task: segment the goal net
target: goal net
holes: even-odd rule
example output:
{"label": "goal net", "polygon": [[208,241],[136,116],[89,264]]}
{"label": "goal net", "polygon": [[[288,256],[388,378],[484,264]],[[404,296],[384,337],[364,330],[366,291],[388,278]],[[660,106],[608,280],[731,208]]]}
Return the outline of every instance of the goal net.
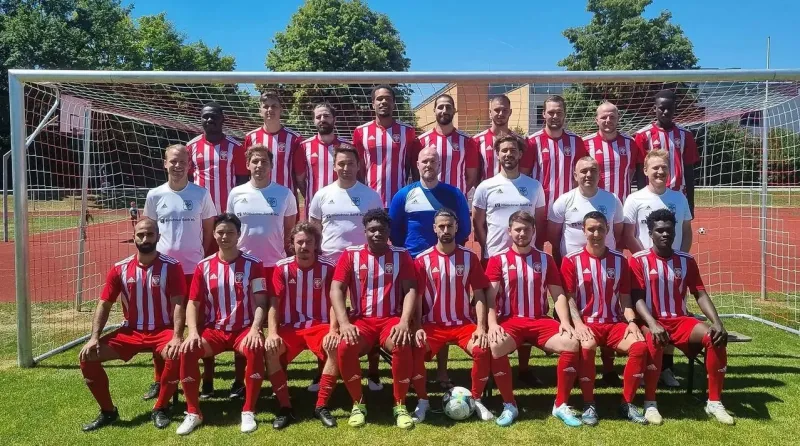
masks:
{"label": "goal net", "polygon": [[[490,127],[489,100],[500,93],[509,97],[513,111],[508,127],[520,134],[529,134],[543,127],[542,108],[546,97],[556,94],[567,99],[567,128],[583,136],[596,132],[595,110],[602,101],[613,101],[621,111],[620,130],[631,135],[653,121],[653,94],[666,88],[676,91],[679,101],[676,122],[694,132],[701,160],[695,167],[696,206],[692,249],[721,314],[752,316],[799,330],[797,253],[800,206],[800,84],[794,80],[765,82],[768,73],[755,74],[745,82],[733,72],[714,73],[680,72],[664,80],[614,82],[613,77],[584,77],[578,82],[548,82],[564,73],[508,77],[498,73],[497,82],[485,81],[486,77],[461,76],[450,82],[444,74],[434,83],[414,82],[413,72],[390,77],[354,77],[350,83],[330,83],[347,79],[344,74],[322,73],[303,84],[293,78],[264,76],[262,83],[214,83],[226,75],[210,77],[193,76],[191,83],[161,83],[155,75],[150,82],[100,81],[91,76],[66,82],[28,80],[23,83],[23,125],[15,130],[31,140],[25,155],[27,188],[4,197],[12,208],[15,196],[27,195],[27,213],[19,218],[10,212],[10,239],[27,249],[28,284],[26,296],[14,296],[14,268],[9,261],[0,271],[6,287],[0,287],[0,360],[13,360],[18,340],[14,330],[19,303],[30,307],[30,344],[24,350],[37,361],[77,343],[90,332],[92,315],[107,271],[111,264],[135,252],[129,215],[131,203],[141,211],[147,191],[166,181],[162,149],[173,143],[186,143],[199,133],[201,105],[213,101],[224,106],[226,134],[241,140],[247,132],[261,126],[257,96],[260,89],[276,89],[282,96],[284,124],[307,138],[316,134],[311,114],[315,103],[328,100],[337,110],[336,132],[349,140],[355,127],[374,118],[369,91],[382,80],[393,80],[397,91],[396,118],[417,127],[419,133],[434,127],[433,98],[445,92],[455,99],[457,112],[453,123],[471,136]],[[14,220],[27,226],[27,239],[15,238]],[[15,256],[12,242],[2,244],[8,258]],[[109,325],[120,322],[121,312],[116,305]]]}

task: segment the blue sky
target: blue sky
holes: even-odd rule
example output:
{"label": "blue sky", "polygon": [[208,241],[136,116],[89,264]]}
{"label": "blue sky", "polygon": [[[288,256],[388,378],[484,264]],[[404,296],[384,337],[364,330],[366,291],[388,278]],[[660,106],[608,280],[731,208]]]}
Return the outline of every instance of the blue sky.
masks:
{"label": "blue sky", "polygon": [[[490,0],[368,0],[369,7],[389,16],[405,42],[413,71],[556,70],[558,61],[571,52],[571,47],[561,33],[563,29],[588,23],[591,15],[585,11],[586,0],[561,0],[546,2],[531,0],[494,2]],[[762,0],[758,2],[734,0],[655,0],[645,13],[652,17],[665,8],[673,12],[673,22],[679,24],[692,42],[701,66],[709,68],[764,68],[766,61],[766,37],[772,37],[771,68],[800,68],[800,35],[797,31],[797,18],[800,14],[800,2],[783,0]],[[304,1],[300,0],[168,0],[124,0],[124,4],[135,4],[134,16],[154,14],[164,11],[190,41],[201,40],[211,46],[220,46],[225,53],[235,56],[238,70],[263,70],[266,53],[272,45],[272,36],[286,27],[292,15]],[[486,5],[498,5],[499,9],[492,11]]]}

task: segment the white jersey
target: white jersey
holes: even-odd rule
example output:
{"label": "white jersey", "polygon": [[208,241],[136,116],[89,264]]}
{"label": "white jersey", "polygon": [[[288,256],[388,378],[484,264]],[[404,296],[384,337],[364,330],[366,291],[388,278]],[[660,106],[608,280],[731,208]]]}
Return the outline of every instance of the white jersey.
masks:
{"label": "white jersey", "polygon": [[156,248],[159,252],[179,261],[187,274],[194,271],[195,267],[205,256],[203,244],[203,220],[214,217],[218,214],[207,189],[189,182],[181,191],[175,191],[166,183],[149,191],[146,198],[143,215],[158,222],[160,238]]}
{"label": "white jersey", "polygon": [[231,189],[227,205],[228,212],[234,213],[242,221],[242,229],[238,244],[240,250],[261,260],[264,265],[269,267],[273,266],[280,260],[286,257],[284,246],[284,217],[292,216],[297,214],[297,205],[295,197],[288,188],[273,182],[266,187],[258,189],[249,182]]}
{"label": "white jersey", "polygon": [[668,189],[660,195],[651,192],[647,187],[629,195],[624,204],[624,224],[636,224],[637,236],[644,249],[652,248],[652,241],[649,235],[646,220],[650,213],[656,210],[666,208],[675,213],[677,224],[675,230],[675,238],[672,246],[675,251],[680,250],[683,234],[683,223],[693,219],[687,199],[682,192]]}
{"label": "white jersey", "polygon": [[609,230],[605,239],[606,245],[609,249],[616,249],[616,242],[612,225],[623,223],[623,206],[619,199],[613,194],[603,189],[598,188],[597,193],[592,197],[588,198],[582,195],[578,187],[560,196],[549,210],[548,215],[548,221],[563,225],[560,249],[563,256],[584,247],[587,242],[583,230],[583,220],[586,214],[593,211],[598,211],[604,214],[609,224]]}
{"label": "white jersey", "polygon": [[383,208],[383,202],[379,194],[367,186],[359,182],[347,189],[342,189],[337,182],[320,189],[314,196],[309,207],[309,216],[322,221],[322,248],[323,254],[335,262],[343,251],[350,246],[363,244],[367,243],[362,222],[363,217],[370,209]]}
{"label": "white jersey", "polygon": [[528,176],[520,174],[516,179],[511,180],[499,174],[480,183],[476,189],[473,200],[474,207],[486,211],[487,233],[486,248],[482,257],[486,258],[496,255],[511,245],[511,239],[508,233],[509,219],[512,214],[519,210],[525,210],[534,215],[536,209],[544,207],[546,203],[543,189],[540,182]]}

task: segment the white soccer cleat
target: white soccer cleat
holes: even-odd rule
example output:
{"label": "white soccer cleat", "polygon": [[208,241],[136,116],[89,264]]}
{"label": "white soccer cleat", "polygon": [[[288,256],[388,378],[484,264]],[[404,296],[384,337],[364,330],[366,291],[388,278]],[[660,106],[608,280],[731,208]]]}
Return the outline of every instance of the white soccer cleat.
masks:
{"label": "white soccer cleat", "polygon": [[429,400],[423,399],[419,399],[412,418],[415,423],[421,423],[425,421],[426,415],[430,408]]}
{"label": "white soccer cleat", "polygon": [[672,388],[681,387],[680,382],[676,378],[672,370],[670,369],[664,369],[661,373],[660,377],[660,381],[664,386]]}
{"label": "white soccer cleat", "polygon": [[241,415],[241,433],[249,433],[255,431],[257,428],[257,424],[255,420],[255,416],[254,412],[243,411]]}
{"label": "white soccer cleat", "polygon": [[724,407],[721,402],[716,402],[708,401],[705,407],[705,412],[710,416],[712,416],[719,422],[726,425],[735,425],[735,420],[727,411]]}
{"label": "white soccer cleat", "polygon": [[179,435],[187,435],[191,433],[194,429],[202,424],[202,417],[198,414],[187,413],[183,421],[177,429],[176,432]]}
{"label": "white soccer cleat", "polygon": [[485,421],[493,420],[494,416],[491,411],[490,412],[480,400],[474,400],[476,414],[480,420]]}
{"label": "white soccer cleat", "polygon": [[663,419],[657,407],[657,403],[654,401],[645,401],[643,406],[644,410],[644,417],[648,422],[649,424],[656,425],[663,425]]}

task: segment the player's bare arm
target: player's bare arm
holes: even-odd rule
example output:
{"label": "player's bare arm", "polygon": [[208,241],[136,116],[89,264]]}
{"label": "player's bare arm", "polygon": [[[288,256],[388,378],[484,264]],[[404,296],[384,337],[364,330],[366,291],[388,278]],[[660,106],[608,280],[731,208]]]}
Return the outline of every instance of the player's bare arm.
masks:
{"label": "player's bare arm", "polygon": [[616,250],[621,252],[625,248],[623,236],[624,224],[620,222],[621,223],[613,223],[613,229],[614,239],[617,243]]}
{"label": "player's bare arm", "polygon": [[263,291],[251,292],[252,301],[255,303],[253,319],[249,332],[243,340],[243,345],[245,349],[255,350],[264,348],[262,333],[261,328],[262,327],[266,316],[267,300],[267,294]]}
{"label": "player's bare arm", "polygon": [[80,351],[79,355],[80,361],[87,361],[99,357],[100,349],[100,337],[107,322],[113,303],[108,301],[100,300],[99,299],[92,322],[92,327],[91,336],[89,340]]}
{"label": "player's bare arm", "polygon": [[467,186],[467,191],[478,185],[479,181],[479,168],[465,168],[465,178]]}
{"label": "player's bare arm", "polygon": [[548,222],[546,232],[548,241],[550,242],[552,250],[552,255],[557,265],[561,264],[562,257],[561,248],[561,239],[563,235],[564,224],[562,223]]}
{"label": "player's bare arm", "polygon": [[297,214],[289,216],[285,216],[283,222],[284,226],[284,249],[289,252],[291,244],[291,232],[296,223],[297,218]]}
{"label": "player's bare arm", "polygon": [[631,253],[635,253],[643,250],[644,248],[640,241],[636,235],[636,224],[623,223],[623,235],[622,239],[624,242],[624,247],[628,249]]}
{"label": "player's bare arm", "polygon": [[202,347],[202,340],[198,328],[201,301],[191,300],[187,303],[186,310],[186,317],[187,335],[181,346],[181,353],[186,353]]}
{"label": "player's bare arm", "polygon": [[728,335],[717,312],[716,308],[707,292],[704,290],[696,290],[698,291],[692,292],[702,312],[711,322],[711,324],[708,329],[708,333],[712,341],[715,346],[726,345]]}
{"label": "player's bare arm", "polygon": [[410,329],[415,316],[416,308],[417,293],[416,288],[417,286],[414,280],[404,280],[401,284],[404,295],[403,308],[399,323],[391,328],[389,338],[394,345],[410,345],[412,335]]}
{"label": "player's bare arm", "polygon": [[330,327],[329,331],[323,339],[323,347],[327,352],[331,353],[336,351],[342,339],[340,332],[340,327],[336,317],[336,315],[334,310],[332,306],[329,313]]}
{"label": "player's bare arm", "polygon": [[213,239],[214,223],[214,217],[203,220],[202,224],[203,230],[203,244],[204,252],[206,253],[210,252],[212,244]]}
{"label": "player's bare arm", "polygon": [[684,252],[689,252],[693,241],[693,237],[692,224],[691,219],[686,221],[682,222],[682,238],[680,250]]}
{"label": "player's bare arm", "polygon": [[487,317],[486,294],[484,289],[473,289],[473,299],[475,307],[476,317],[476,329],[472,336],[472,344],[481,348],[488,348],[489,344],[487,334]]}
{"label": "player's bare arm", "polygon": [[267,314],[267,336],[265,340],[265,347],[268,353],[275,354],[278,352],[283,342],[282,338],[278,334],[278,328],[280,324],[279,317],[279,311],[278,307],[279,303],[279,298],[276,296],[269,296],[269,304]]}
{"label": "player's bare arm", "polygon": [[623,312],[623,316],[628,325],[623,339],[625,339],[629,336],[633,336],[636,341],[644,341],[644,337],[636,322],[636,313],[632,303],[631,295],[626,293],[619,293],[619,302]]}
{"label": "player's bare arm", "polygon": [[588,342],[594,340],[593,332],[584,324],[581,313],[579,310],[573,293],[566,292],[565,295],[568,305],[570,318],[577,334],[577,338],[581,341]]}
{"label": "player's bare arm", "polygon": [[359,343],[359,335],[357,327],[350,323],[346,308],[345,300],[347,284],[333,279],[330,292],[331,298],[331,309],[335,316],[330,319],[338,322],[339,333],[346,342],[351,345],[355,345]]}
{"label": "player's bare arm", "polygon": [[498,344],[506,338],[506,334],[503,328],[499,324],[497,320],[496,299],[500,289],[500,282],[491,282],[489,287],[486,292],[487,319],[488,335],[488,339],[491,344]]}
{"label": "player's bare arm", "polygon": [[186,310],[185,302],[186,300],[185,296],[180,295],[170,297],[170,304],[174,306],[173,313],[173,337],[170,341],[164,348],[163,355],[168,359],[175,360],[179,359],[180,351],[180,347],[182,343],[185,326]]}
{"label": "player's bare arm", "polygon": [[634,303],[635,310],[638,315],[643,321],[652,335],[654,340],[657,345],[667,345],[669,342],[669,335],[661,325],[657,322],[648,309],[645,299],[645,291],[638,289],[631,289],[631,298]]}
{"label": "player's bare arm", "polygon": [[486,247],[487,231],[488,231],[486,219],[486,210],[473,206],[473,231],[475,240],[481,248],[481,253],[486,253]]}
{"label": "player's bare arm", "polygon": [[571,338],[575,338],[577,335],[576,331],[570,323],[570,310],[567,298],[562,287],[557,285],[548,285],[548,290],[554,301],[555,310],[559,318],[560,322],[559,335],[567,335]]}
{"label": "player's bare arm", "polygon": [[[415,305],[414,324],[416,331],[414,335],[414,339],[417,347],[421,348],[425,348],[427,344],[427,339],[425,331],[422,327],[423,307],[423,300],[425,300],[421,297],[415,301]],[[424,287],[419,287],[420,293],[424,293]]]}

